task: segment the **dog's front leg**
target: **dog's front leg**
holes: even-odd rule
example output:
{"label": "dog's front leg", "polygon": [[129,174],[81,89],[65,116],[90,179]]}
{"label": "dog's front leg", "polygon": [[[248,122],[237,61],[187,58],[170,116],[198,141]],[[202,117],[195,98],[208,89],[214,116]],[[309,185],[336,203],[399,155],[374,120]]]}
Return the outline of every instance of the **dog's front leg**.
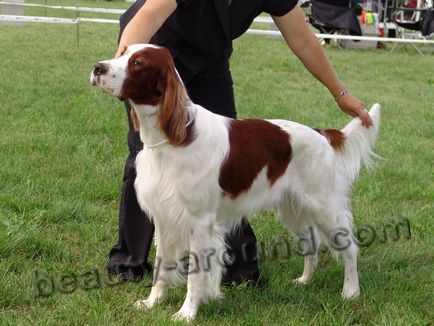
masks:
{"label": "dog's front leg", "polygon": [[160,246],[157,246],[157,250],[156,255],[154,270],[153,283],[150,294],[146,300],[139,300],[135,302],[135,307],[140,309],[145,308],[150,309],[163,300],[167,286],[167,277],[166,272],[164,268],[164,262],[161,257],[161,253]]}
{"label": "dog's front leg", "polygon": [[145,308],[150,309],[163,301],[167,287],[174,285],[180,282],[182,277],[179,273],[179,269],[177,267],[177,252],[180,250],[174,245],[167,245],[162,239],[161,232],[158,232],[158,228],[156,228],[156,257],[154,265],[154,274],[153,285],[150,294],[146,300],[140,300],[136,301],[135,306],[138,308]]}
{"label": "dog's front leg", "polygon": [[201,303],[205,302],[211,298],[217,298],[221,297],[220,286],[223,269],[223,264],[219,258],[221,257],[224,249],[224,234],[216,228],[213,219],[202,218],[192,222],[190,238],[190,244],[189,267],[187,285],[187,294],[184,302],[181,308],[177,313],[173,315],[173,320],[182,320],[189,321],[194,319]]}

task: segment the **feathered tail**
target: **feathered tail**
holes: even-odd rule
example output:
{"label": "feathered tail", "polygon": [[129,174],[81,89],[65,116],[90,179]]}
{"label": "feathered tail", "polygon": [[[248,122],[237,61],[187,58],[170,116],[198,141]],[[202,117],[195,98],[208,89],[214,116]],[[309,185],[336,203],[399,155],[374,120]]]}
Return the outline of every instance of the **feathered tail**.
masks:
{"label": "feathered tail", "polygon": [[374,158],[380,158],[372,149],[378,136],[380,121],[380,114],[381,106],[378,104],[374,104],[369,112],[374,124],[369,128],[364,127],[359,118],[355,118],[346,126],[341,130],[345,138],[344,144],[342,150],[337,152],[337,154],[342,164],[343,170],[342,172],[345,176],[346,181],[350,184],[358,177],[362,164],[369,168],[373,166]]}

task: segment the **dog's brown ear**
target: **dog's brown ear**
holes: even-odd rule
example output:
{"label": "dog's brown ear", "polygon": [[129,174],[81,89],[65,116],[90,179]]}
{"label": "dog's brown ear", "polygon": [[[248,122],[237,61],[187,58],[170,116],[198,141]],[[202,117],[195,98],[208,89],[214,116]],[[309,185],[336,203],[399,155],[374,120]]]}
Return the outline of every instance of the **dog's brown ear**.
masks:
{"label": "dog's brown ear", "polygon": [[174,65],[173,61],[169,55],[167,64],[168,66],[167,72],[163,77],[162,85],[165,85],[162,99],[159,126],[168,138],[170,144],[177,146],[179,146],[183,144],[187,137],[187,129],[186,125],[188,121],[188,114],[186,108],[188,97],[185,88],[176,71]]}
{"label": "dog's brown ear", "polygon": [[134,107],[132,106],[130,110],[130,114],[134,129],[137,133],[140,129],[140,123],[139,121]]}

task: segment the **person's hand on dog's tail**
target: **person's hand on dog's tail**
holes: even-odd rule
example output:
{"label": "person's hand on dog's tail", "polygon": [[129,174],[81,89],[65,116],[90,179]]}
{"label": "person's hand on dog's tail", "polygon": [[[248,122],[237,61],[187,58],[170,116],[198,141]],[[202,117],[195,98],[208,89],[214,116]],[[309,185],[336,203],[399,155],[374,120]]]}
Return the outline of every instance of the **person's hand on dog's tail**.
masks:
{"label": "person's hand on dog's tail", "polygon": [[372,126],[373,122],[367,110],[359,99],[350,93],[348,92],[343,95],[336,98],[336,102],[342,111],[354,117],[358,117],[362,120],[362,125],[368,128]]}

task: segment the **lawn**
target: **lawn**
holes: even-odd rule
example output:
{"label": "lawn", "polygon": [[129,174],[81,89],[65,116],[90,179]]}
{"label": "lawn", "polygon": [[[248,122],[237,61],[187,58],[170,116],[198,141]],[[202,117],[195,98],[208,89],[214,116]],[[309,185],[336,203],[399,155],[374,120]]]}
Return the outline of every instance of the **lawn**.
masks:
{"label": "lawn", "polygon": [[[80,48],[76,43],[76,27],[71,25],[28,24],[20,27],[0,25],[0,325],[166,325],[181,305],[185,294],[184,286],[170,291],[167,301],[153,311],[138,311],[133,308],[134,302],[147,296],[152,278],[146,277],[141,283],[120,283],[107,277],[105,267],[108,252],[117,239],[117,213],[124,159],[127,155],[125,111],[121,103],[100,93],[89,85],[89,74],[95,62],[112,57],[116,48],[117,25],[80,24]],[[280,251],[273,256],[272,245],[289,236],[270,211],[251,218],[262,251],[260,267],[268,286],[261,291],[242,285],[224,289],[225,300],[202,306],[194,325],[329,325],[333,324],[382,325],[428,325],[434,322],[432,306],[434,295],[434,190],[433,185],[434,123],[434,58],[402,50],[393,54],[383,51],[343,51],[332,48],[326,51],[338,73],[349,89],[368,105],[378,102],[383,106],[382,126],[376,151],[384,158],[372,172],[364,171],[354,187],[353,210],[360,237],[366,240],[361,247],[359,265],[362,294],[358,300],[344,303],[339,296],[343,280],[343,266],[327,254],[321,254],[319,267],[311,284],[299,287],[291,281],[303,271],[303,260],[294,250],[290,256]],[[279,39],[247,35],[236,41],[232,64],[239,117],[287,118],[315,127],[342,128],[350,119],[338,110],[329,93],[303,67]],[[80,5],[106,6],[107,3],[79,1]],[[394,235],[391,226],[401,223],[399,238]],[[123,3],[109,3],[110,7],[125,8]],[[35,16],[42,13],[27,11]]]}

